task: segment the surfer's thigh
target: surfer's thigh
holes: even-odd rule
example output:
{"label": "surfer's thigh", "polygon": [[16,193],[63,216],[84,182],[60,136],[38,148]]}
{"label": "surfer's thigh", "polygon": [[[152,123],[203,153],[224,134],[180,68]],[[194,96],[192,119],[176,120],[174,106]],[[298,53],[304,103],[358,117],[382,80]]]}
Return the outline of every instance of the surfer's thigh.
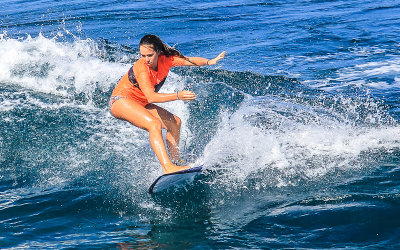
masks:
{"label": "surfer's thigh", "polygon": [[148,104],[147,103],[146,108],[153,116],[158,118],[162,124],[163,128],[169,130],[178,128],[179,129],[181,125],[181,119],[177,116],[173,114],[165,109],[158,106],[154,104]]}
{"label": "surfer's thigh", "polygon": [[131,99],[127,98],[123,98],[114,102],[110,110],[112,115],[118,119],[125,120],[138,127],[146,130],[150,130],[155,128],[161,130],[161,124],[158,118],[153,115],[147,109],[137,102]]}

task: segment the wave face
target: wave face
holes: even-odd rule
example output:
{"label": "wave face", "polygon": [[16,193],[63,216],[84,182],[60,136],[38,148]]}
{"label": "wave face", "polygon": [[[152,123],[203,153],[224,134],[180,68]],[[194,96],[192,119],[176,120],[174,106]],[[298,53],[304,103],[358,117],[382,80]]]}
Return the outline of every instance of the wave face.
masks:
{"label": "wave face", "polygon": [[[155,10],[147,3],[131,3],[116,1],[73,1],[68,3],[41,1],[41,8],[26,1],[11,2],[0,25],[4,32],[0,36],[0,164],[0,248],[205,248],[214,249],[237,248],[294,248],[399,247],[399,177],[400,171],[399,76],[398,34],[392,30],[399,6],[388,0],[379,4],[368,1],[249,1],[172,3],[156,2],[161,7]],[[147,133],[111,116],[108,106],[108,99],[114,86],[139,56],[137,41],[147,29],[170,41],[180,41],[177,47],[189,56],[198,54],[210,57],[222,50],[228,50],[228,57],[217,67],[173,68],[161,92],[189,89],[196,92],[197,100],[186,103],[179,101],[159,105],[182,117],[183,124],[180,148],[187,162],[204,165],[203,174],[186,186],[158,196],[147,195],[148,186],[161,174],[161,168],[150,146]]]}

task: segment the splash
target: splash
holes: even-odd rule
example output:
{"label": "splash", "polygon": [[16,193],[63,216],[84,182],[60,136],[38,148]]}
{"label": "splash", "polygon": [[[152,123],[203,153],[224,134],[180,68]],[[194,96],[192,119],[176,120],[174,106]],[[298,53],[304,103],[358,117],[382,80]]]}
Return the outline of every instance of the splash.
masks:
{"label": "splash", "polygon": [[83,94],[89,99],[93,98],[94,91],[98,88],[103,91],[107,90],[118,81],[121,76],[127,69],[130,65],[122,63],[114,63],[106,60],[102,60],[101,56],[105,53],[93,39],[83,39],[75,38],[73,42],[66,42],[58,41],[57,37],[47,38],[40,34],[34,38],[29,35],[23,39],[18,39],[10,38],[4,33],[0,38],[0,82],[10,85],[14,85],[44,93],[67,97],[79,94]]}
{"label": "splash", "polygon": [[[311,105],[292,100],[266,96],[262,97],[254,97],[242,103],[235,112],[221,112],[221,121],[215,135],[206,146],[201,160],[211,169],[218,172],[220,176],[213,180],[211,184],[227,190],[242,189],[259,189],[288,186],[299,186],[307,182],[320,183],[328,179],[332,181],[343,178],[346,174],[365,170],[369,168],[371,164],[385,157],[385,155],[400,147],[400,140],[399,136],[400,128],[396,123],[387,121],[387,115],[371,100],[362,104],[345,98],[337,99],[336,106],[319,106],[316,101]],[[368,115],[355,117],[352,113],[356,110],[360,112],[360,107],[368,109]]]}

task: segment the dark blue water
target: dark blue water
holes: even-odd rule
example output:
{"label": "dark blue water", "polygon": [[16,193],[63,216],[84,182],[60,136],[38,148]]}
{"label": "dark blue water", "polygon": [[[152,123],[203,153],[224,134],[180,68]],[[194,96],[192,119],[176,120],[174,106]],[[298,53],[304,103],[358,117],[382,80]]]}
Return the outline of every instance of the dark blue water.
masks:
{"label": "dark blue water", "polygon": [[[236,1],[53,1],[1,0],[0,23],[0,248],[182,249],[305,248],[400,248],[400,1],[339,0],[329,1],[306,0]],[[139,56],[137,45],[141,36],[153,32],[188,56],[214,57],[225,49],[228,55],[219,65],[211,67],[173,69],[162,92],[171,92],[182,89],[194,90],[199,98],[191,103],[173,102],[162,105],[183,119],[181,149],[183,157],[190,163],[204,164],[205,172],[190,185],[152,197],[146,190],[162,170],[148,143],[147,133],[112,117],[107,107],[108,97],[117,82]]]}

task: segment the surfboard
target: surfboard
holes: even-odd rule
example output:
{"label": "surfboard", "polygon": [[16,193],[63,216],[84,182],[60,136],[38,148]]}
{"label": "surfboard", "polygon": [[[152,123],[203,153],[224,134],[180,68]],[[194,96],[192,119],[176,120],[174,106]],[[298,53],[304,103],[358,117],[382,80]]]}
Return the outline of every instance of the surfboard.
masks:
{"label": "surfboard", "polygon": [[149,189],[149,193],[152,194],[165,190],[169,188],[176,187],[186,182],[194,180],[194,176],[201,172],[202,168],[202,166],[197,166],[192,168],[172,173],[166,174],[164,174],[158,177],[152,184]]}

